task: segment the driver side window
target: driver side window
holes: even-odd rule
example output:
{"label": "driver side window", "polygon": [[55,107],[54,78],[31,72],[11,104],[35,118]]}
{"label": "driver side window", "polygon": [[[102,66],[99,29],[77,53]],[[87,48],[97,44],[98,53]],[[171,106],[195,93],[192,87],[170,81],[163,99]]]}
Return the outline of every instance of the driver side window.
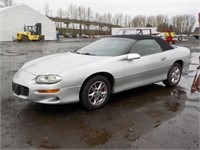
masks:
{"label": "driver side window", "polygon": [[162,49],[161,48],[155,40],[151,39],[147,39],[145,40],[141,40],[136,42],[133,46],[130,51],[130,53],[136,53],[140,55],[140,56],[144,56],[153,54],[162,52]]}

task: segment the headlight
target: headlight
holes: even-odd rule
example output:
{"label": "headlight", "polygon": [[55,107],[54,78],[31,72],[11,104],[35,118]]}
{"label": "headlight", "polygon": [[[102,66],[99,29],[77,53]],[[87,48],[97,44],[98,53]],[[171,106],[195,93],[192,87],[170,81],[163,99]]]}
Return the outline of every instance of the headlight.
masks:
{"label": "headlight", "polygon": [[61,81],[62,78],[60,76],[56,75],[41,75],[36,78],[36,82],[40,84],[53,84],[58,82]]}

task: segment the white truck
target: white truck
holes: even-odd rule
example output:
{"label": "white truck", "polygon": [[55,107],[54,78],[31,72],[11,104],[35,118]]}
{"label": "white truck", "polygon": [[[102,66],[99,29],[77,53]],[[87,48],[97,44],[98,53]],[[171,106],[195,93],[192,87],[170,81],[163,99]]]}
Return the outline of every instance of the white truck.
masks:
{"label": "white truck", "polygon": [[141,27],[137,27],[135,28],[112,28],[111,31],[111,35],[158,35],[159,33],[158,31],[157,33],[157,28],[155,27],[143,27],[139,28]]}

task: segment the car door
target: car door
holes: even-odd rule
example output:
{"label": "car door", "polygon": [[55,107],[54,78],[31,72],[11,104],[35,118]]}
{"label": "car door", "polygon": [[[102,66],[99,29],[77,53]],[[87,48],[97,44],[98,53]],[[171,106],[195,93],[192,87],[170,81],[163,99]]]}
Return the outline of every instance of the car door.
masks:
{"label": "car door", "polygon": [[132,53],[136,53],[142,56],[138,59],[127,59],[125,63],[125,90],[129,89],[153,83],[159,81],[164,80],[164,76],[167,72],[167,63],[165,54],[162,49],[157,42],[153,39],[147,39],[143,40],[140,40],[136,42],[130,50],[129,55]]}

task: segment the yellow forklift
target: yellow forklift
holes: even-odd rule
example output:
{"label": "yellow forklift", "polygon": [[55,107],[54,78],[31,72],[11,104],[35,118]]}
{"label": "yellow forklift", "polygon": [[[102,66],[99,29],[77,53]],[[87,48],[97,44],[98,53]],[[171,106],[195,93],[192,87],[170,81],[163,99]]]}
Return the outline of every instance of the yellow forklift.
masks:
{"label": "yellow forklift", "polygon": [[26,26],[25,24],[24,28],[24,32],[18,32],[17,35],[17,41],[21,41],[25,42],[32,41],[44,41],[44,35],[42,35],[42,30],[41,32],[42,27],[41,23],[36,23],[36,25],[34,26]]}

